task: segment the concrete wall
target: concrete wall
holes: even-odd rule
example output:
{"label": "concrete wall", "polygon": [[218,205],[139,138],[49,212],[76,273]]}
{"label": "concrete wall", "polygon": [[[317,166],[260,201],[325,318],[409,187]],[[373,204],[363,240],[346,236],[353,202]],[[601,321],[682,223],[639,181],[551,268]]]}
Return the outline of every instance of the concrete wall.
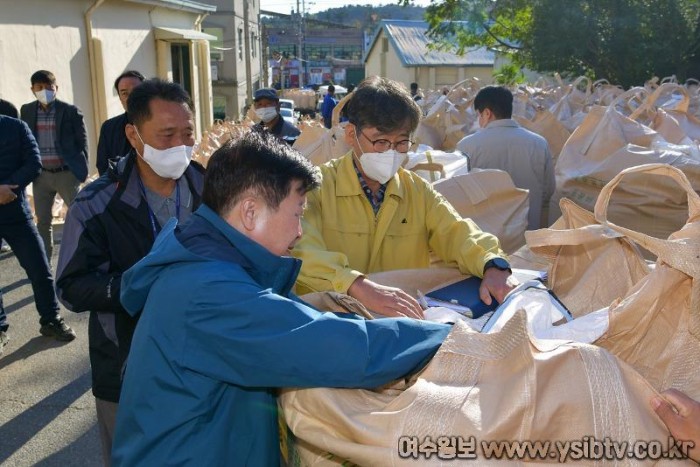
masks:
{"label": "concrete wall", "polygon": [[[99,129],[104,119],[117,115],[123,111],[113,86],[114,79],[125,69],[137,69],[148,77],[172,78],[169,46],[168,42],[155,40],[154,27],[166,27],[192,30],[198,14],[117,0],[107,0],[93,13],[92,24],[96,58],[96,80],[92,79],[88,50],[88,39],[84,14],[94,2],[79,0],[30,0],[16,1],[0,0],[0,68],[6,71],[0,77],[0,96],[18,106],[35,100],[30,88],[30,75],[40,69],[50,70],[57,76],[58,98],[78,106],[84,114],[87,128],[91,168],[94,164]],[[208,45],[203,41],[182,41],[191,45],[193,99],[197,110],[197,134],[211,124],[211,86],[209,78]],[[92,83],[97,87],[97,99],[93,99]]]}
{"label": "concrete wall", "polygon": [[[0,7],[0,69],[4,70],[0,78],[0,97],[12,102],[18,109],[21,105],[36,100],[30,89],[30,77],[36,70],[45,69],[51,71],[56,75],[58,88],[57,98],[76,105],[82,110],[87,121],[93,121],[90,76],[83,13],[88,7],[87,1],[56,0],[26,0],[24,1],[3,1]],[[91,154],[96,147],[96,141],[91,133],[89,141]]]}

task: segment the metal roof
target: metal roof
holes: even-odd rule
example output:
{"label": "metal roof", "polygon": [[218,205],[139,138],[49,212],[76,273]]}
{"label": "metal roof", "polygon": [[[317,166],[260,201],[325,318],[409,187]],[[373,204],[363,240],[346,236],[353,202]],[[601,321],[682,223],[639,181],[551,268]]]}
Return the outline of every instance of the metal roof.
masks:
{"label": "metal roof", "polygon": [[428,45],[431,41],[427,35],[428,25],[425,21],[403,20],[382,20],[380,26],[374,36],[364,60],[366,62],[368,56],[382,32],[387,36],[404,66],[493,66],[495,58],[495,53],[483,47],[479,48],[468,49],[463,56],[453,52],[445,51],[429,50]]}
{"label": "metal roof", "polygon": [[191,0],[126,0],[134,3],[138,3],[164,7],[169,9],[182,10],[195,13],[212,13],[216,11],[217,7],[214,5]]}

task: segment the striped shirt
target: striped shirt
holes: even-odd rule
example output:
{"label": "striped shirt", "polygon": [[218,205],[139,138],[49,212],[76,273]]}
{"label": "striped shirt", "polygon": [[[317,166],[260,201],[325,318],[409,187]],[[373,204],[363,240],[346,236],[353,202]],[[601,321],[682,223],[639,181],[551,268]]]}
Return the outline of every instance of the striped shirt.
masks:
{"label": "striped shirt", "polygon": [[56,169],[64,167],[65,163],[62,157],[59,155],[56,143],[56,114],[54,105],[49,105],[47,110],[44,110],[42,106],[38,104],[37,119],[37,142],[39,146],[42,167],[48,169]]}
{"label": "striped shirt", "polygon": [[376,194],[376,195],[372,192],[357,166],[356,162],[353,159],[353,166],[358,177],[361,187],[363,191],[367,197],[374,212],[375,216],[376,216],[379,210],[384,199],[387,184],[381,184]]}

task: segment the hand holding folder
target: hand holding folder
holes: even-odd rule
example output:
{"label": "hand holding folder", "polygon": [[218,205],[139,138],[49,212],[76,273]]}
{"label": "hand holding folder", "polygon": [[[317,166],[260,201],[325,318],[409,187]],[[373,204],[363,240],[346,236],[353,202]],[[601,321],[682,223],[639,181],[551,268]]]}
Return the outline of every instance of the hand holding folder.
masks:
{"label": "hand holding folder", "polygon": [[485,304],[480,298],[479,291],[481,283],[481,279],[475,276],[472,276],[428,293],[424,297],[425,305],[429,307],[436,306],[441,306],[449,308],[471,318],[477,318],[490,311],[494,310],[498,307],[498,303],[492,296],[492,301],[490,305]]}

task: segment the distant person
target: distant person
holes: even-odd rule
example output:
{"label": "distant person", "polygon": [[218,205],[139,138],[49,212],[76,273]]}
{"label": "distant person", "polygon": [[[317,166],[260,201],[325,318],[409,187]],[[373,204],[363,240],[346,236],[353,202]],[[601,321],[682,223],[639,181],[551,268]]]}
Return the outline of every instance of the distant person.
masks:
{"label": "distant person", "polygon": [[127,99],[132,90],[146,79],[140,72],[133,70],[128,70],[117,77],[114,83],[114,89],[117,91],[124,113],[109,119],[103,123],[100,132],[97,152],[96,167],[100,176],[104,174],[107,170],[109,160],[115,160],[125,155],[130,152],[132,148],[125,134],[125,128],[128,123],[128,116],[126,111]]}
{"label": "distant person", "polygon": [[518,188],[529,190],[529,205],[528,230],[534,230],[548,226],[548,205],[555,188],[554,166],[548,143],[543,137],[523,128],[512,119],[513,95],[507,88],[499,86],[488,86],[478,91],[473,104],[478,116],[478,122],[481,130],[464,138],[455,147],[470,156],[471,168],[503,170],[509,174]]}
{"label": "distant person", "polygon": [[423,98],[422,94],[419,89],[418,85],[415,81],[410,84],[410,90],[412,98],[417,102],[421,100]]}
{"label": "distant person", "polygon": [[[59,312],[59,305],[54,287],[54,281],[44,247],[34,223],[31,211],[26,199],[25,187],[39,176],[41,168],[39,149],[35,139],[26,123],[18,119],[0,115],[0,239],[5,240],[11,247],[20,265],[24,269],[31,284],[36,308],[40,316],[40,334],[62,341],[72,341],[76,336],[75,332],[65,323]],[[0,353],[9,340],[7,333],[9,327],[5,311],[0,297]]]}
{"label": "distant person", "polygon": [[57,289],[60,299],[67,308],[75,312],[89,311],[89,348],[92,373],[92,392],[95,398],[98,424],[104,461],[109,465],[115,419],[120,395],[122,374],[137,321],[123,309],[119,299],[122,274],[148,253],[162,228],[172,217],[185,222],[200,204],[204,171],[202,166],[190,160],[195,139],[194,106],[189,95],[179,84],[154,79],[145,81],[133,89],[127,100],[128,123],[126,127],[126,134],[132,149],[128,154],[109,166],[107,172],[82,190],[69,210],[64,229],[57,270]]}
{"label": "distant person", "polygon": [[349,122],[345,127],[345,142],[353,149],[345,155],[319,166],[322,185],[309,193],[307,206],[302,221],[304,233],[292,253],[303,261],[296,286],[299,293],[334,291],[349,295],[363,303],[366,308],[383,315],[421,317],[422,309],[413,297],[401,289],[383,286],[368,279],[369,273],[401,269],[429,268],[432,252],[446,263],[454,265],[463,273],[483,278],[479,295],[486,304],[492,304],[492,295],[500,303],[511,288],[506,281],[512,272],[496,237],[480,230],[473,220],[462,218],[425,179],[401,167],[412,144],[411,137],[421,119],[421,111],[404,85],[392,80],[373,76],[360,83],[347,103]]}
{"label": "distant person", "polygon": [[337,104],[337,100],[335,98],[335,86],[331,84],[327,88],[327,92],[324,98],[321,109],[321,113],[324,121],[324,126],[329,129],[332,127],[332,118],[333,110]]}
{"label": "distant person", "polygon": [[30,77],[32,91],[36,97],[36,101],[23,105],[20,111],[21,117],[28,125],[35,137],[39,147],[41,159],[41,174],[33,181],[33,197],[38,229],[44,244],[49,263],[53,252],[52,210],[56,193],[60,195],[66,205],[70,205],[77,194],[81,183],[86,180],[88,172],[88,154],[87,135],[82,113],[77,107],[57,99],[58,86],[54,74],[45,70],[39,70]]}
{"label": "distant person", "polygon": [[112,456],[114,466],[279,466],[280,446],[276,395],[279,387],[304,387],[375,388],[423,368],[450,331],[450,325],[407,319],[365,320],[349,313],[322,313],[302,301],[291,292],[300,263],[287,253],[302,234],[300,225],[306,192],[318,185],[318,173],[308,160],[270,135],[251,132],[220,147],[210,159],[204,183],[203,204],[179,230],[171,221],[150,254],[123,275],[121,297],[127,312],[139,319],[125,373]]}
{"label": "distant person", "polygon": [[19,114],[17,109],[11,102],[1,99],[0,100],[0,115],[3,115],[15,118],[19,118]]}
{"label": "distant person", "polygon": [[263,88],[257,90],[254,95],[254,107],[256,116],[262,120],[253,128],[257,131],[267,131],[291,145],[294,143],[301,133],[298,128],[284,119],[280,114],[280,103],[279,98],[275,90],[270,88]]}

